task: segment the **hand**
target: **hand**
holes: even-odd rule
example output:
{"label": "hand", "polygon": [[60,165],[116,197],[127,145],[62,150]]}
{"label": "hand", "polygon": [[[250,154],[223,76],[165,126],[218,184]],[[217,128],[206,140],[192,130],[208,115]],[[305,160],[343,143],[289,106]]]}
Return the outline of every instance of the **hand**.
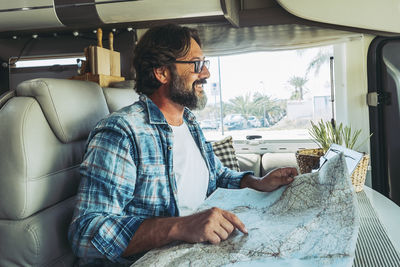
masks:
{"label": "hand", "polygon": [[287,167],[285,168],[281,168],[275,169],[270,172],[263,177],[262,178],[258,178],[251,175],[247,175],[243,178],[241,183],[241,187],[248,187],[259,191],[270,192],[275,190],[283,185],[289,184],[294,181],[294,176],[298,175],[297,168]]}
{"label": "hand", "polygon": [[217,244],[224,240],[226,240],[236,227],[238,229],[243,233],[247,234],[248,233],[244,225],[235,214],[215,207],[189,216],[182,217],[175,230],[177,231],[177,239],[180,240],[191,243],[205,242],[207,241],[213,244]]}

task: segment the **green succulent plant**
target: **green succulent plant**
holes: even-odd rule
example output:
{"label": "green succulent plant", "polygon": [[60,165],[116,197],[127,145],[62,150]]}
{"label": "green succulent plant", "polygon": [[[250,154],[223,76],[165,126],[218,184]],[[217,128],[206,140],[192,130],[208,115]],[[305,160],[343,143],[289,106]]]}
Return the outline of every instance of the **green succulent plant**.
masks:
{"label": "green succulent plant", "polygon": [[332,143],[344,146],[350,149],[356,150],[362,145],[370,138],[372,134],[369,136],[358,145],[356,146],[357,141],[361,133],[361,129],[357,130],[353,130],[351,126],[344,126],[341,122],[338,126],[334,120],[332,124],[332,122],[328,121],[325,122],[321,119],[319,122],[315,123],[311,120],[311,128],[309,129],[309,133],[315,143],[316,143],[324,150],[324,154],[329,148]]}

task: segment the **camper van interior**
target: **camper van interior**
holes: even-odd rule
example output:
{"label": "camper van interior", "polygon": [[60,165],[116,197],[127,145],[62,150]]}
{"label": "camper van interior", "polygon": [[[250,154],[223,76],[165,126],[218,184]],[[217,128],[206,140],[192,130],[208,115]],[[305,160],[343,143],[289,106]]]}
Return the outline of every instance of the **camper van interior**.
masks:
{"label": "camper van interior", "polygon": [[[0,266],[73,266],[77,258],[72,252],[67,237],[80,178],[79,170],[89,133],[101,118],[137,101],[138,96],[134,89],[133,51],[138,41],[149,27],[171,23],[197,28],[202,42],[202,49],[209,62],[210,77],[204,87],[208,100],[205,109],[193,111],[208,141],[213,142],[232,136],[234,149],[241,170],[251,170],[260,177],[276,167],[288,166],[299,167],[295,152],[319,148],[310,132],[313,124],[335,122],[357,136],[353,149],[370,157],[363,168],[362,193],[371,208],[364,214],[360,208],[361,224],[353,266],[400,266],[400,166],[398,162],[400,127],[400,6],[397,1],[383,0],[324,1],[314,0],[293,1],[283,0],[46,0],[31,1],[0,1]],[[101,62],[101,53],[107,53],[107,62]]]}

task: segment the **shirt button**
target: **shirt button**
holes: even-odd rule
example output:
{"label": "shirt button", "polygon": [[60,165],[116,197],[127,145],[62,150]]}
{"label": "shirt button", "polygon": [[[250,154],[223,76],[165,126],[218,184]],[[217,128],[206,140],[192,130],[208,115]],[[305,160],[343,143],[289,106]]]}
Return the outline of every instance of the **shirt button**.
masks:
{"label": "shirt button", "polygon": [[168,146],[168,148],[167,146],[168,150],[172,150],[172,146]]}

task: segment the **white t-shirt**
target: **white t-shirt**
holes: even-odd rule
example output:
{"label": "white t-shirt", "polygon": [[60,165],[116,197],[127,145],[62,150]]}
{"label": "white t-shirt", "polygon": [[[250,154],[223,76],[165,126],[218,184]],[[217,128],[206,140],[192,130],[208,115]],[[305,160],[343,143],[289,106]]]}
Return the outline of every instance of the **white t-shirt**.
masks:
{"label": "white t-shirt", "polygon": [[177,202],[180,213],[180,216],[185,216],[190,214],[205,200],[209,181],[209,174],[207,166],[203,157],[191,134],[187,125],[184,123],[179,126],[171,126],[174,135],[173,142],[173,165],[177,186],[177,193],[178,197]]}

